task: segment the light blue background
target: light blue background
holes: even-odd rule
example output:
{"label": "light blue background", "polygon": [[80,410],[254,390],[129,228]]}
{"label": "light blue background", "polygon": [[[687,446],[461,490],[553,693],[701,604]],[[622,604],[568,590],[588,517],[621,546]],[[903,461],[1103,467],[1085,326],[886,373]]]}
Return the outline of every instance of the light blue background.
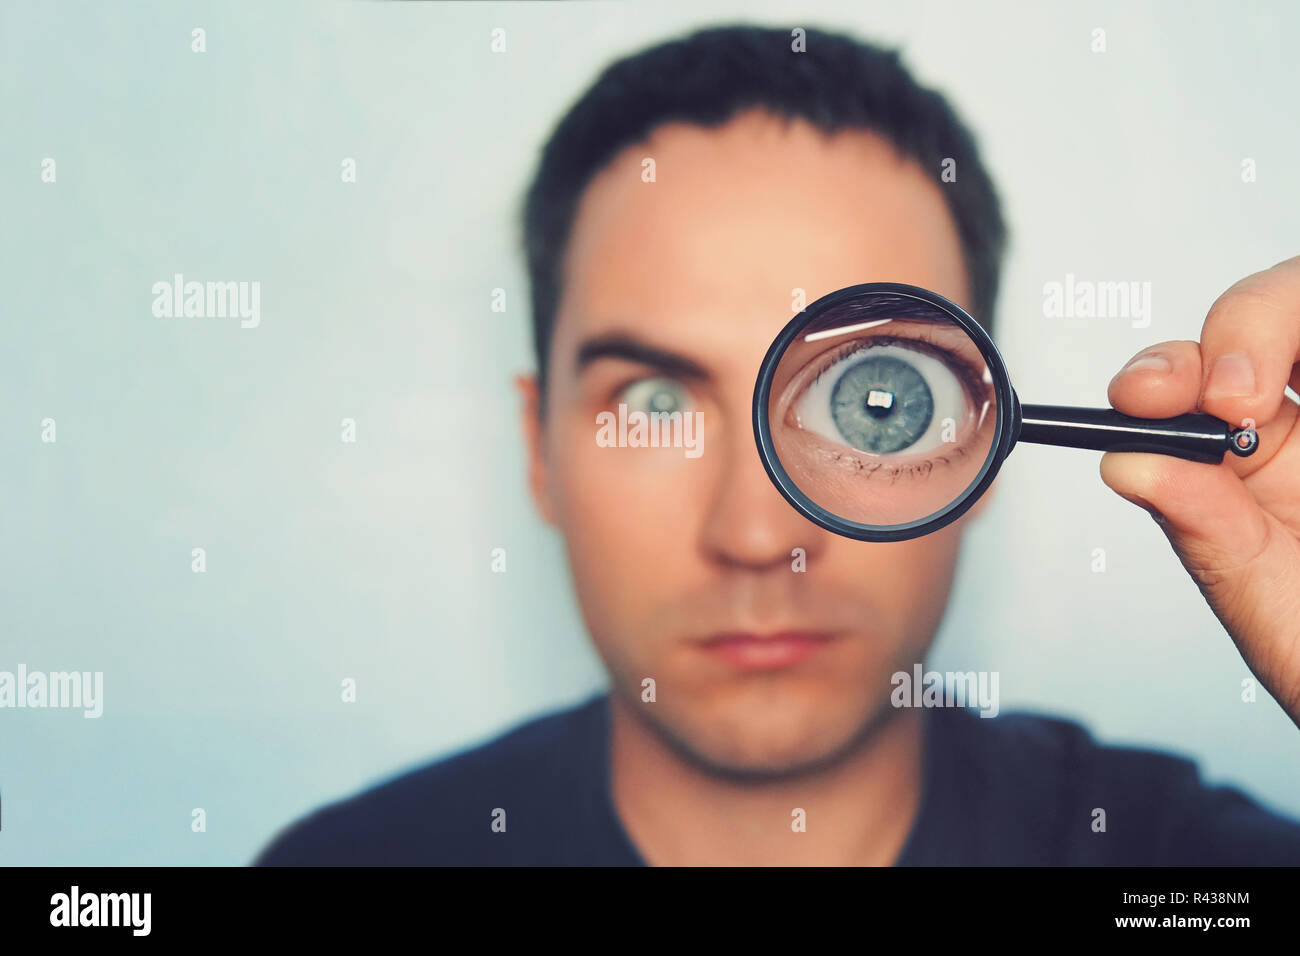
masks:
{"label": "light blue background", "polygon": [[[106,712],[0,711],[1,862],[47,864],[244,864],[282,826],[312,807],[594,691],[604,679],[576,614],[559,541],[530,512],[511,374],[530,366],[526,290],[513,219],[537,150],[555,120],[610,58],[691,27],[739,16],[786,27],[826,25],[901,44],[922,80],[948,91],[981,137],[1014,230],[997,334],[1025,401],[1100,405],[1110,376],[1139,347],[1166,338],[1196,338],[1208,304],[1234,280],[1298,252],[1295,5],[870,3],[700,4],[9,3],[0,6],[0,323],[0,669],[103,670]],[[1237,783],[1274,806],[1300,815],[1300,733],[1271,700],[1239,701],[1246,668],[1153,522],[1102,486],[1094,453],[1025,447],[1007,463],[994,506],[973,533],[932,667],[1000,671],[1003,711],[1028,706],[1084,720],[1103,740],[1170,747],[1200,759],[1209,778]],[[1041,286],[1070,272],[1080,279],[1152,281],[1155,321],[1144,331],[1121,319],[1045,320]],[[178,271],[193,279],[261,281],[261,327],[243,331],[233,319],[154,319],[150,286]],[[491,548],[507,548],[508,573],[490,573]],[[207,574],[190,573],[191,548],[207,548]],[[358,703],[339,702],[342,678],[358,680]],[[58,443],[40,443],[40,420],[57,419]],[[343,417],[358,420],[356,445],[338,440]],[[491,28],[507,29],[507,53],[489,52]],[[342,158],[358,160],[358,183],[340,183]],[[39,182],[42,158],[57,160],[57,184]],[[1258,183],[1241,183],[1242,158],[1257,160]],[[190,52],[193,27],[207,29],[207,53]],[[207,833],[190,832],[192,808],[206,809]],[[1107,53],[1088,50],[1096,26],[1107,29]],[[507,313],[489,310],[494,287],[507,289]],[[1090,571],[1095,547],[1106,549],[1107,572]]]}

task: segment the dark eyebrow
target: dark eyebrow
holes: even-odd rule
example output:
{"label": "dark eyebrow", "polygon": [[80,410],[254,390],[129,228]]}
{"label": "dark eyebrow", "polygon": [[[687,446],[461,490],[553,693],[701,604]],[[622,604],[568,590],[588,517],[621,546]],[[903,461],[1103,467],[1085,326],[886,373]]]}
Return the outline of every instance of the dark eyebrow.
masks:
{"label": "dark eyebrow", "polygon": [[613,332],[593,337],[585,341],[577,350],[576,369],[579,373],[599,359],[614,358],[648,365],[670,374],[689,379],[705,380],[710,377],[708,371],[694,361],[686,357],[648,344],[625,332]]}

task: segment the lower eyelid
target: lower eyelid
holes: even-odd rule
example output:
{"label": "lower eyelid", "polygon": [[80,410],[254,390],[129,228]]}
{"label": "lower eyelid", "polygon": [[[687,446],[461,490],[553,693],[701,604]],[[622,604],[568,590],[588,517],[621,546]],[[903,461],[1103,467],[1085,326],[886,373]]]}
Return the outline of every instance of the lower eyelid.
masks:
{"label": "lower eyelid", "polygon": [[924,469],[924,474],[928,476],[935,468],[950,465],[953,457],[966,457],[966,448],[959,446],[942,455],[936,455],[921,461],[893,464],[886,461],[874,462],[856,456],[848,449],[844,450],[829,448],[819,450],[826,457],[848,470],[852,470],[866,478],[881,479],[896,479],[906,473]]}

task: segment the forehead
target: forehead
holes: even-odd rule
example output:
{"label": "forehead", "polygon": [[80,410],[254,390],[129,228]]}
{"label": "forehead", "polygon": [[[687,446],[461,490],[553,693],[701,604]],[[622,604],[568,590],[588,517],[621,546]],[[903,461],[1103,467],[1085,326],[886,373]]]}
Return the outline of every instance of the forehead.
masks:
{"label": "forehead", "polygon": [[786,121],[756,109],[712,129],[679,122],[659,127],[642,143],[626,148],[594,178],[580,200],[565,259],[552,355],[561,364],[587,336],[626,330],[656,344],[679,349],[720,365],[735,364],[749,372],[795,309],[799,289],[808,303],[835,289],[867,281],[897,281],[923,286],[968,306],[968,290],[959,238],[945,203],[938,168],[927,170],[897,154],[889,142],[866,130],[847,130],[828,137],[803,120]]}

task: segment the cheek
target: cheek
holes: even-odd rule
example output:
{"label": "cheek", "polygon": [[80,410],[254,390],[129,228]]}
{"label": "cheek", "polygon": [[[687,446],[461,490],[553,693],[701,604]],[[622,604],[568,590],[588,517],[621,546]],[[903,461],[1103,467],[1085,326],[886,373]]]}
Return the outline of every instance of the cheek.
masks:
{"label": "cheek", "polygon": [[898,640],[905,641],[929,636],[929,631],[941,615],[947,601],[960,542],[960,533],[950,526],[923,537],[895,543],[862,543],[836,537],[822,561],[834,563],[836,584],[861,594],[892,623]]}
{"label": "cheek", "polygon": [[[634,448],[602,447],[596,443],[596,425],[572,421],[560,432],[554,433],[550,456],[549,481],[559,527],[565,537],[576,586],[589,613],[601,619],[588,621],[596,635],[633,628],[638,610],[662,605],[666,598],[700,580],[693,557],[698,521],[701,514],[707,456],[689,460],[680,448]],[[613,617],[625,622],[623,627],[614,624]]]}
{"label": "cheek", "polygon": [[899,552],[894,572],[896,579],[893,583],[901,611],[909,622],[920,628],[928,639],[939,620],[947,603],[960,544],[960,532],[957,526],[950,526],[920,538],[898,543]]}
{"label": "cheek", "polygon": [[597,425],[581,422],[569,422],[561,432],[554,435],[550,457],[550,474],[556,506],[566,523],[566,532],[616,539],[629,535],[636,539],[655,540],[674,537],[683,546],[681,535],[699,512],[705,482],[706,457],[688,458],[681,447],[603,447],[596,441]]}

